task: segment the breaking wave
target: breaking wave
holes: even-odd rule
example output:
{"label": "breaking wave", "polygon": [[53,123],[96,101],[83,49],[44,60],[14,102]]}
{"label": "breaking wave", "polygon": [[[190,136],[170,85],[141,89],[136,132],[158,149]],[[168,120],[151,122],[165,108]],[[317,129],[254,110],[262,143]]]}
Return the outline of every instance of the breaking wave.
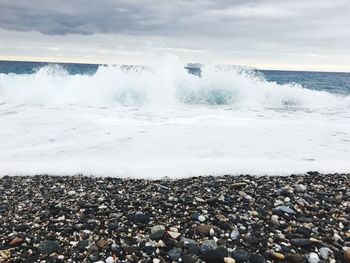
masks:
{"label": "breaking wave", "polygon": [[201,76],[191,74],[178,62],[171,61],[166,63],[144,67],[102,66],[92,75],[77,74],[71,75],[59,65],[49,65],[41,68],[32,74],[0,74],[0,103],[44,105],[76,105],[97,107],[126,106],[159,106],[174,107],[184,105],[198,105],[202,106],[225,105],[236,107],[249,107],[282,108],[288,107],[303,108],[348,108],[350,104],[350,96],[343,96],[304,88],[296,84],[290,84],[280,85],[274,82],[269,82],[260,74],[253,70],[231,67],[203,66]]}

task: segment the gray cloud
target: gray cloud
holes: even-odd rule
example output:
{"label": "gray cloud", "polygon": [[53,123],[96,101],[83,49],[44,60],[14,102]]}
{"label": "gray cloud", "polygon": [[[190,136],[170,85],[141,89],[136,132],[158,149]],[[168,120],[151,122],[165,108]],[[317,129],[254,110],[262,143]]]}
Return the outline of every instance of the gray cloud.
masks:
{"label": "gray cloud", "polygon": [[[77,52],[79,45],[89,46],[90,51],[95,49],[111,51],[116,47],[105,42],[112,39],[120,45],[123,52],[137,52],[143,49],[147,42],[155,43],[166,50],[201,50],[219,54],[223,57],[243,58],[248,62],[259,57],[267,61],[277,61],[279,56],[288,56],[289,63],[294,63],[297,58],[314,57],[349,56],[350,36],[350,6],[347,0],[243,0],[141,0],[137,1],[123,0],[30,0],[0,0],[0,29],[11,32],[22,32],[33,51],[43,45],[54,46],[51,51],[59,49],[64,53],[64,48]],[[5,43],[2,50],[12,48]],[[47,37],[38,36],[35,32],[39,32]]]}
{"label": "gray cloud", "polygon": [[315,1],[307,0],[300,1],[286,0],[282,1],[278,0],[196,0],[192,1],[184,0],[170,1],[148,0],[139,1],[119,0],[71,0],[67,1],[47,0],[0,0],[0,27],[10,30],[27,31],[35,30],[45,34],[61,35],[72,34],[114,33],[168,35],[219,35],[233,37],[243,35],[253,36],[257,34],[261,35],[265,32],[279,34],[287,33],[282,28],[306,31],[321,29],[316,27],[326,24],[324,22],[337,23],[341,26],[349,25],[348,17],[350,9],[347,1],[341,0],[336,1],[324,0]]}

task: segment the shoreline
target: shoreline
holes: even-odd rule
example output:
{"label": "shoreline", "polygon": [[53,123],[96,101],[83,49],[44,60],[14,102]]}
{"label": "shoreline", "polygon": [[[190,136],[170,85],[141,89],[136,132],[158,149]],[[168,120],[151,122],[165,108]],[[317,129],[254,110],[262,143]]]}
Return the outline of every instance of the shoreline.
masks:
{"label": "shoreline", "polygon": [[42,175],[32,176],[0,176],[0,262],[100,262],[169,262],[173,261],[192,262],[312,262],[350,262],[350,174],[320,174],[316,172],[311,172],[302,175],[280,176],[206,176],[186,178],[153,180],[86,176],[79,175],[75,176]]}

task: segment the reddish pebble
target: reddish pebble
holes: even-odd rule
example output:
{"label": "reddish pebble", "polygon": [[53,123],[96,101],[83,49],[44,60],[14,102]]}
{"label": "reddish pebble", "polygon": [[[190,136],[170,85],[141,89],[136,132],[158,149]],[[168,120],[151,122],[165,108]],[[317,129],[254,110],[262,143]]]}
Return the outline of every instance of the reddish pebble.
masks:
{"label": "reddish pebble", "polygon": [[11,246],[18,246],[22,244],[24,240],[23,238],[17,237],[13,239],[10,243]]}

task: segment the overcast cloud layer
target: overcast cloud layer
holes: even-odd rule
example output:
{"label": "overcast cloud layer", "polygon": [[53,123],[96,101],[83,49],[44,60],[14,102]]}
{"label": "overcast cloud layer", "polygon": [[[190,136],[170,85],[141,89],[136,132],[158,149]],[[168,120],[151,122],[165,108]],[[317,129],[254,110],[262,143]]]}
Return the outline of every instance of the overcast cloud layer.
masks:
{"label": "overcast cloud layer", "polygon": [[259,67],[272,67],[309,69],[350,70],[350,5],[348,0],[249,0],[161,1],[157,0],[129,1],[103,0],[99,1],[83,0],[16,0],[0,0],[0,58],[24,58],[78,61],[105,62],[142,61],[153,55],[163,52],[175,53],[185,60],[210,61],[221,63],[246,64]]}

